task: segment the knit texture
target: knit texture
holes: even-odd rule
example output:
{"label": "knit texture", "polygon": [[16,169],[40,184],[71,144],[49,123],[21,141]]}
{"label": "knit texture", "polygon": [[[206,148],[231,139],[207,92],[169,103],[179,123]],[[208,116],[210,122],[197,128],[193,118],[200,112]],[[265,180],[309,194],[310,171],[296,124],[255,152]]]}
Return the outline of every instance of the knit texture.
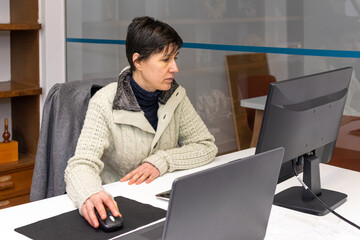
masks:
{"label": "knit texture", "polygon": [[93,194],[103,190],[102,184],[118,181],[129,172],[145,162],[149,162],[159,169],[160,175],[177,170],[188,169],[204,165],[212,161],[217,153],[217,149],[214,138],[210,133],[190,102],[186,94],[185,89],[180,86],[170,89],[171,95],[165,104],[160,104],[158,111],[158,125],[156,133],[144,115],[144,111],[130,111],[122,109],[113,109],[113,101],[118,89],[118,83],[112,83],[98,91],[90,101],[83,127],[78,142],[74,156],[69,160],[65,173],[66,191],[76,206],[80,209],[84,202]]}

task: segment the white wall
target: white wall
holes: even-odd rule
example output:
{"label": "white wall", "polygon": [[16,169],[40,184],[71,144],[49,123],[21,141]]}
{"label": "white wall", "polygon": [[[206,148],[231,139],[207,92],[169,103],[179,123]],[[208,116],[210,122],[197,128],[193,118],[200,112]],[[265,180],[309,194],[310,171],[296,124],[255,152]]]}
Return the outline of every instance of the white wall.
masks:
{"label": "white wall", "polygon": [[0,0],[0,22],[3,23],[8,23],[10,18],[9,17],[9,0]]}
{"label": "white wall", "polygon": [[[10,32],[8,31],[0,31],[0,82],[9,81],[10,77],[10,60],[9,62],[10,56]],[[9,0],[0,0],[0,23],[9,23],[10,19],[9,12]]]}
{"label": "white wall", "polygon": [[[0,31],[0,82],[10,81],[10,31]],[[4,130],[4,118],[8,118],[11,119],[11,111],[10,99],[6,98],[7,99],[0,99],[0,141],[2,141],[2,134]],[[9,0],[0,0],[0,23],[9,23],[10,19],[9,14]],[[11,130],[11,120],[9,122],[9,130]]]}
{"label": "white wall", "polygon": [[42,25],[42,29],[40,32],[40,85],[43,89],[43,93],[41,96],[41,112],[47,94],[53,85],[57,83],[62,83],[66,81],[65,54],[65,0],[53,0],[49,1],[43,0],[39,0],[39,21]]}

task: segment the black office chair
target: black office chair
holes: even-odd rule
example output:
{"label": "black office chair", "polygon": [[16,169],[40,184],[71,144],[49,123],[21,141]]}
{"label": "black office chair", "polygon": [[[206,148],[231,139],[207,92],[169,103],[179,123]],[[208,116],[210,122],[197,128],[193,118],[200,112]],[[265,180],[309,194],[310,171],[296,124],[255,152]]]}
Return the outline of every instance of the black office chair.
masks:
{"label": "black office chair", "polygon": [[102,79],[82,80],[54,85],[49,92],[46,99],[43,110],[41,128],[37,150],[34,170],[30,195],[30,200],[34,201],[63,194],[67,191],[64,180],[64,172],[68,161],[74,154],[78,139],[85,117],[89,101],[93,94],[102,87],[118,80],[115,78],[104,78]]}

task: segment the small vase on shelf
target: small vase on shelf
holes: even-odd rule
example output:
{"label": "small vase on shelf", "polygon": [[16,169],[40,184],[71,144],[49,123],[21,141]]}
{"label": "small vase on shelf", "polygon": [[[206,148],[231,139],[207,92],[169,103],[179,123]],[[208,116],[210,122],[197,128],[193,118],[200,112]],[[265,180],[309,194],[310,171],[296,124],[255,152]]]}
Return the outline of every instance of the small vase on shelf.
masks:
{"label": "small vase on shelf", "polygon": [[10,134],[8,130],[8,120],[9,119],[5,118],[5,123],[3,136],[4,140],[3,143],[8,143],[10,142],[9,138],[10,140]]}
{"label": "small vase on shelf", "polygon": [[13,162],[18,161],[18,142],[13,140],[9,140],[11,135],[8,129],[8,120],[9,119],[5,118],[5,122],[4,129],[3,138],[4,138],[3,142],[0,142],[0,163],[2,163]]}

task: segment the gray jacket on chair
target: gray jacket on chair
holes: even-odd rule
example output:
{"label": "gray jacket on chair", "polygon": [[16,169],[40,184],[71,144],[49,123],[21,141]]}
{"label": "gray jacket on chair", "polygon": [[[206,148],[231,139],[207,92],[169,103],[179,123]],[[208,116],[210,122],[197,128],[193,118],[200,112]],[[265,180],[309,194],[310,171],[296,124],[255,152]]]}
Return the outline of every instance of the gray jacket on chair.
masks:
{"label": "gray jacket on chair", "polygon": [[38,145],[37,149],[35,165],[30,195],[30,200],[34,201],[63,194],[65,193],[64,171],[67,165],[67,161],[74,155],[75,150],[87,109],[89,101],[95,91],[110,83],[118,80],[115,78],[107,78],[103,79],[97,79],[76,81],[67,83],[57,84],[52,87],[47,96],[43,110],[41,127]]}

